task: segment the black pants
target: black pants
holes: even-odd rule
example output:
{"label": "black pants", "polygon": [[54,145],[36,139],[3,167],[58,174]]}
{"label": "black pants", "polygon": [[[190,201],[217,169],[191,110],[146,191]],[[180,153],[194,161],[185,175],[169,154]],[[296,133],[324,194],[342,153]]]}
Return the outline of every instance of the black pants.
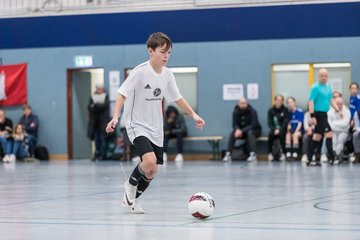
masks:
{"label": "black pants", "polygon": [[183,153],[183,138],[187,135],[184,133],[177,133],[175,134],[165,134],[164,138],[164,142],[163,149],[164,147],[164,152],[167,153],[168,149],[168,145],[169,139],[174,138],[178,139],[177,140],[177,153]]}
{"label": "black pants", "polygon": [[[253,130],[251,130],[245,133],[242,139],[245,139],[247,143],[248,147],[248,151],[256,153],[256,138],[260,137],[261,133],[261,130],[257,129]],[[230,134],[228,142],[228,146],[227,150],[230,152],[233,150],[235,142],[237,138],[234,137],[234,134],[235,130],[230,133]]]}
{"label": "black pants", "polygon": [[283,152],[285,152],[285,144],[286,132],[282,132],[280,129],[280,134],[276,136],[274,135],[274,131],[270,131],[269,135],[268,136],[268,153],[271,153],[272,151],[272,147],[275,139],[278,138],[279,138],[280,142]]}

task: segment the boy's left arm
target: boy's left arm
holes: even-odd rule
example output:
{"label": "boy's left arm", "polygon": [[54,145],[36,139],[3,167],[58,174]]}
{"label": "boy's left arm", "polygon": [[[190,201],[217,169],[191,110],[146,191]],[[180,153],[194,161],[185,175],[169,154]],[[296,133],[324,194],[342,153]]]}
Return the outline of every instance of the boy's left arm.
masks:
{"label": "boy's left arm", "polygon": [[205,125],[205,121],[198,115],[196,114],[192,108],[184,98],[182,98],[178,100],[177,99],[176,103],[186,114],[193,118],[196,123],[196,128],[201,128]]}

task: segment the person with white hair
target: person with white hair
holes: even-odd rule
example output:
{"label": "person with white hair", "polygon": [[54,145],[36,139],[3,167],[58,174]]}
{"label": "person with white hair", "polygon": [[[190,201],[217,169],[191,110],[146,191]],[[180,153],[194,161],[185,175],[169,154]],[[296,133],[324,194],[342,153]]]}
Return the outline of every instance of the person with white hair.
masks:
{"label": "person with white hair", "polygon": [[334,99],[338,109],[338,113],[332,106],[328,112],[328,121],[332,130],[333,134],[333,147],[335,154],[335,159],[334,164],[338,164],[342,159],[343,152],[344,146],[348,138],[349,132],[351,115],[350,111],[346,105],[344,105],[343,100],[340,96]]}

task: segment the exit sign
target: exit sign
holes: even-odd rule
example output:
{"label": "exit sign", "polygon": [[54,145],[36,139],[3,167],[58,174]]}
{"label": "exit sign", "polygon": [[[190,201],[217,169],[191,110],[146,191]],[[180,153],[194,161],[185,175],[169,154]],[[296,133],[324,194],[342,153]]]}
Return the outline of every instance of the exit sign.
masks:
{"label": "exit sign", "polygon": [[78,55],[80,56],[75,56],[74,59],[74,63],[76,67],[89,67],[93,66],[93,56],[87,55]]}

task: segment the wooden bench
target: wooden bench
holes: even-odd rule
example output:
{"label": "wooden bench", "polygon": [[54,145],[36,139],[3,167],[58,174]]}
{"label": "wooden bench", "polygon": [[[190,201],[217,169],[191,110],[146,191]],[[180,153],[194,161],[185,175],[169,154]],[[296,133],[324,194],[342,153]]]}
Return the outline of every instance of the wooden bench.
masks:
{"label": "wooden bench", "polygon": [[222,136],[197,136],[199,137],[194,136],[190,136],[188,137],[184,137],[184,141],[206,141],[211,145],[212,149],[212,158],[213,160],[217,160],[221,159],[220,145],[220,141],[224,139],[224,137]]}

